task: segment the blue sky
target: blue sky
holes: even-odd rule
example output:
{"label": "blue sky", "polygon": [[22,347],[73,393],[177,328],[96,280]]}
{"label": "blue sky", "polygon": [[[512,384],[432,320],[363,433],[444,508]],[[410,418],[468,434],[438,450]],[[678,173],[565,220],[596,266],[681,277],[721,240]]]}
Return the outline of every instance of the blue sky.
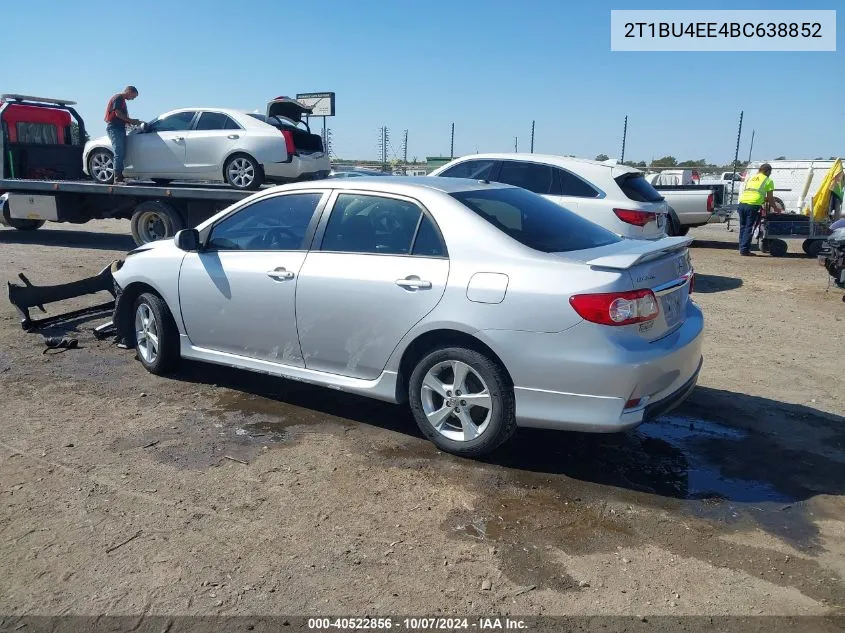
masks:
{"label": "blue sky", "polygon": [[[75,99],[93,135],[103,134],[102,112],[109,97],[129,82],[138,86],[141,96],[130,104],[130,115],[147,120],[171,108],[208,105],[246,109],[263,108],[269,98],[301,92],[336,91],[338,116],[328,119],[338,156],[376,159],[379,126],[388,125],[396,153],[404,130],[409,129],[409,157],[448,154],[451,121],[456,125],[455,152],[511,151],[518,135],[520,151],[528,149],[531,121],[536,120],[535,151],[592,157],[599,153],[619,156],[624,115],[629,115],[626,159],[647,160],[665,155],[727,163],[733,156],[739,111],[746,111],[740,156],[747,156],[751,130],[755,128],[754,159],[783,155],[800,159],[845,154],[845,60],[840,39],[836,53],[642,53],[610,52],[610,8],[675,9],[706,8],[699,2],[602,3],[553,0],[431,0],[410,3],[393,0],[324,1],[310,4],[285,0],[246,3],[148,0],[140,4],[31,0],[4,5],[2,44],[6,54],[0,79],[0,91]],[[765,2],[707,2],[707,9],[833,9],[844,6],[838,1],[776,0]],[[845,11],[837,12],[838,31]]]}

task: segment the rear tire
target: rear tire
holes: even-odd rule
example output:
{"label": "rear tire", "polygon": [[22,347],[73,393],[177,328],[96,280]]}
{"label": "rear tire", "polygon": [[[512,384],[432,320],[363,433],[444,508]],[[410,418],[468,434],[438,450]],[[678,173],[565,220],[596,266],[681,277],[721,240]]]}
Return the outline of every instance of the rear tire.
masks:
{"label": "rear tire", "polygon": [[13,218],[10,215],[10,211],[8,201],[2,208],[3,223],[10,227],[23,231],[32,231],[37,229],[44,225],[45,221],[43,220],[37,220]]}
{"label": "rear tire", "polygon": [[809,256],[815,258],[819,255],[823,246],[823,241],[818,239],[814,240],[808,239],[802,243],[802,248],[805,253]]}
{"label": "rear tire", "polygon": [[223,172],[225,182],[235,189],[244,190],[257,190],[263,183],[265,179],[264,173],[260,164],[253,158],[246,154],[235,154],[226,161]]}
{"label": "rear tire", "polygon": [[787,244],[785,241],[778,239],[769,239],[769,254],[774,257],[781,257],[787,254],[788,248]]}
{"label": "rear tire", "polygon": [[162,375],[172,372],[177,366],[180,360],[179,339],[178,331],[170,310],[162,298],[151,292],[140,294],[136,300],[132,316],[132,328],[137,358],[150,373]]}
{"label": "rear tire", "polygon": [[153,200],[143,202],[136,207],[131,218],[131,230],[134,241],[138,246],[154,241],[172,238],[176,232],[185,228],[183,219],[177,210],[165,203]]}
{"label": "rear tire", "polygon": [[169,185],[172,181],[172,179],[162,178],[152,178],[151,180],[156,184],[161,186],[165,186]]}
{"label": "rear tire", "polygon": [[507,374],[499,364],[478,351],[460,347],[446,347],[431,352],[418,362],[410,377],[409,386],[409,401],[415,420],[423,435],[443,451],[462,456],[475,458],[488,454],[510,438],[516,427],[514,391]]}
{"label": "rear tire", "polygon": [[114,155],[112,151],[104,148],[97,148],[89,155],[88,162],[88,172],[91,178],[96,182],[100,184],[113,184],[115,175],[114,168]]}

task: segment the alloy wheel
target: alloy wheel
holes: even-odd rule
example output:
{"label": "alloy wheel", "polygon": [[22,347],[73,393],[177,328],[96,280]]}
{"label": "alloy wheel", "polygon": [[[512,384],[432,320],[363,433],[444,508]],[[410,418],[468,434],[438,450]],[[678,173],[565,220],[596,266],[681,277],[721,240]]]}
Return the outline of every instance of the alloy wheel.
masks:
{"label": "alloy wheel", "polygon": [[452,441],[467,442],[473,440],[482,435],[488,427],[492,414],[492,397],[484,380],[479,373],[466,363],[454,360],[448,360],[436,364],[426,374],[421,385],[421,399],[423,410],[429,422],[438,433]]}
{"label": "alloy wheel", "polygon": [[240,188],[245,188],[250,186],[255,179],[255,168],[251,161],[243,157],[239,157],[230,162],[228,169],[228,178],[230,183]]}
{"label": "alloy wheel", "polygon": [[145,364],[149,365],[155,362],[159,353],[159,328],[155,317],[149,305],[145,303],[141,303],[136,310],[135,319],[136,347]]}
{"label": "alloy wheel", "polygon": [[104,152],[96,152],[91,159],[91,175],[97,180],[101,182],[109,182],[114,176],[114,160],[111,154]]}

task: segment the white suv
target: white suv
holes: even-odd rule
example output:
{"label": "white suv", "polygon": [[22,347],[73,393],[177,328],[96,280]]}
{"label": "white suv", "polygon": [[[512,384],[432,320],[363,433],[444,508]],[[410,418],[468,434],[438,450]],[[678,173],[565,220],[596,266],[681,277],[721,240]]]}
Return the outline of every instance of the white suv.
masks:
{"label": "white suv", "polygon": [[658,239],[665,236],[667,205],[660,193],[647,182],[639,170],[619,164],[551,155],[520,153],[502,153],[498,154],[476,154],[457,159],[432,172],[430,176],[456,177],[499,182],[524,188],[539,194],[623,237],[639,239]]}

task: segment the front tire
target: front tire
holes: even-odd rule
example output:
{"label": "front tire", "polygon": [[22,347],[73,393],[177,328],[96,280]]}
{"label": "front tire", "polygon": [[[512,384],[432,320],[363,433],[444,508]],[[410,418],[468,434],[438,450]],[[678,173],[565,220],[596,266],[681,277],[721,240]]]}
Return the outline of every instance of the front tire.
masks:
{"label": "front tire", "polygon": [[104,148],[97,148],[89,155],[88,162],[88,173],[98,184],[113,184],[115,176],[114,165],[114,155],[112,151]]}
{"label": "front tire", "polygon": [[466,457],[480,457],[492,451],[506,441],[514,433],[516,426],[514,393],[507,374],[499,363],[476,351],[461,347],[447,347],[430,352],[416,366],[409,380],[409,401],[415,420],[423,435],[443,451]]}
{"label": "front tire", "polygon": [[165,302],[157,295],[151,292],[142,294],[136,299],[133,315],[133,328],[137,358],[150,373],[161,375],[169,373],[175,369],[180,359],[178,331],[171,313]]}
{"label": "front tire", "polygon": [[2,213],[3,219],[3,224],[21,231],[32,231],[37,229],[44,225],[45,221],[43,220],[37,220],[14,218],[10,217],[10,211],[8,203],[3,205]]}
{"label": "front tire", "polygon": [[131,230],[134,241],[138,246],[155,241],[173,238],[178,231],[185,228],[183,219],[177,210],[165,203],[153,200],[143,202],[136,207],[131,218]]}
{"label": "front tire", "polygon": [[226,162],[224,169],[224,178],[227,184],[236,189],[243,190],[257,190],[263,183],[265,179],[264,173],[260,164],[253,158],[246,154],[237,154],[230,157]]}

